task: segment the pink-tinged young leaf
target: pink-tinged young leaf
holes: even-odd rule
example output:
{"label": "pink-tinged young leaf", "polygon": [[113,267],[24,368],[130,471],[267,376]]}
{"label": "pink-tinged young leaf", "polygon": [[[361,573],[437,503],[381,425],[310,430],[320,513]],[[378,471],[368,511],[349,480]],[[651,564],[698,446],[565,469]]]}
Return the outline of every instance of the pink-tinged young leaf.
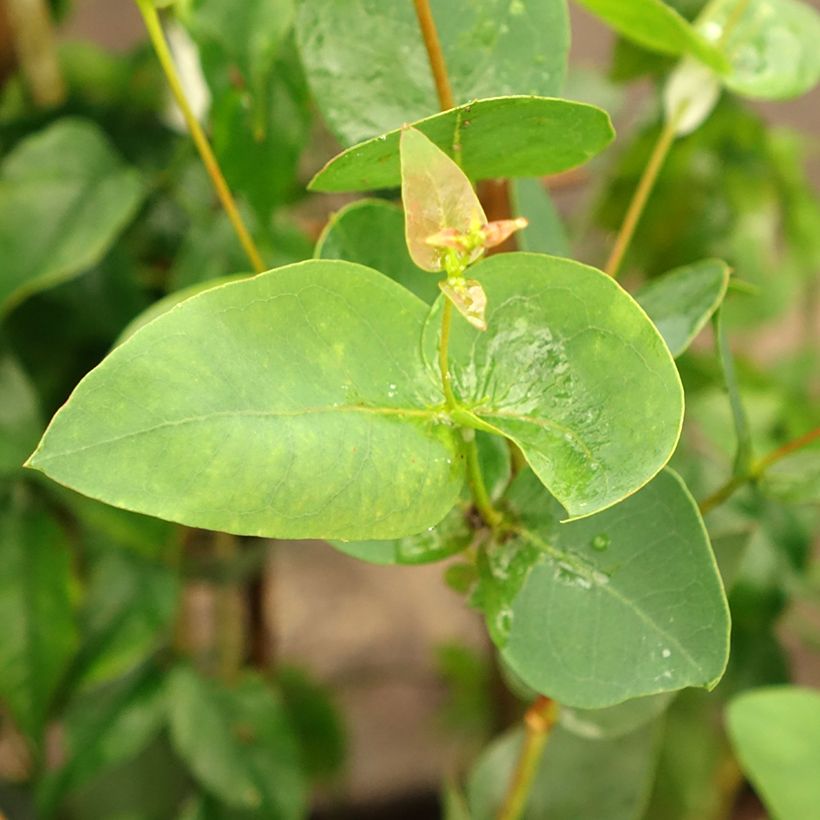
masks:
{"label": "pink-tinged young leaf", "polygon": [[485,331],[487,327],[485,316],[487,299],[484,289],[477,280],[467,279],[447,279],[439,282],[439,286],[444,294],[471,325],[481,331]]}
{"label": "pink-tinged young leaf", "polygon": [[493,221],[483,226],[481,230],[482,243],[484,248],[490,248],[498,246],[508,239],[512,234],[527,227],[529,223],[527,219],[523,217],[519,217],[514,219],[508,219]]}
{"label": "pink-tinged young leaf", "polygon": [[[479,230],[487,220],[478,198],[469,180],[457,164],[417,129],[407,128],[402,131],[400,142],[402,193],[405,215],[405,233],[409,253],[416,265],[425,270],[436,272],[444,269],[443,255],[440,248],[430,244],[429,239],[446,232],[445,236],[466,235]],[[475,247],[465,261],[468,265],[482,255],[483,248]]]}

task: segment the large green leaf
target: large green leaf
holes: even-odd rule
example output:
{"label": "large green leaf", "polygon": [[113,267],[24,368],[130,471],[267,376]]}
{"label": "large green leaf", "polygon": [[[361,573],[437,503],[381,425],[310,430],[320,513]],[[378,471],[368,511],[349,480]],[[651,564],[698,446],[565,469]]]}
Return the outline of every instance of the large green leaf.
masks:
{"label": "large green leaf", "polygon": [[44,509],[22,497],[0,498],[0,621],[5,625],[0,647],[0,695],[24,732],[38,741],[55,688],[75,647],[76,633],[70,598],[71,570],[68,545],[61,530]]}
{"label": "large green leaf", "polygon": [[62,484],[115,505],[199,527],[246,534],[286,537],[391,538],[419,532],[437,523],[453,506],[461,489],[463,472],[452,427],[442,418],[440,385],[426,373],[417,347],[427,308],[415,296],[375,271],[341,261],[310,261],[212,289],[190,299],[139,330],[84,379],[55,418],[29,463]]}
{"label": "large green leaf", "polygon": [[726,293],[730,274],[729,266],[719,260],[706,260],[678,268],[652,281],[637,292],[634,296],[658,328],[673,356],[677,357],[685,351],[721,303]]}
{"label": "large green leaf", "polygon": [[728,730],[742,767],[777,820],[805,820],[816,815],[820,801],[820,718],[820,692],[799,687],[775,687],[748,692],[734,699],[728,708]]}
{"label": "large green leaf", "polygon": [[721,677],[728,658],[729,616],[722,584],[697,507],[679,477],[667,470],[639,492],[604,513],[561,525],[563,511],[528,471],[519,475],[507,496],[521,530],[517,538],[487,550],[481,565],[481,577],[473,602],[484,610],[491,635],[511,669],[530,687],[571,706],[597,709],[637,697],[692,686],[713,687]]}
{"label": "large green leaf", "polygon": [[[453,392],[480,421],[515,441],[539,477],[573,517],[587,515],[611,506],[643,485],[665,465],[677,443],[683,413],[683,397],[677,371],[662,338],[640,308],[611,278],[592,268],[574,262],[544,255],[519,253],[494,255],[469,269],[488,293],[488,331],[481,333],[457,317],[449,340]],[[439,301],[429,317],[425,335],[425,350],[431,368],[435,370],[441,305]]]}
{"label": "large green leaf", "polygon": [[[440,108],[417,18],[410,2],[385,2],[381,0],[313,0],[302,3],[297,16],[297,37],[307,75],[323,115],[344,144],[350,144],[431,114]],[[565,0],[441,0],[434,0],[433,9],[456,104],[465,103],[476,98],[514,94],[557,95],[561,90],[569,44],[569,31]]]}
{"label": "large green leaf", "polygon": [[[552,730],[543,755],[538,765],[526,807],[522,816],[523,820],[635,820],[645,806],[654,770],[658,741],[658,725],[651,723],[618,739],[598,740],[581,739],[559,726]],[[472,820],[493,820],[502,804],[521,752],[523,731],[514,729],[496,740],[480,757],[469,777],[468,797]]]}
{"label": "large green leaf", "polygon": [[77,119],[65,119],[26,139],[6,159],[0,171],[0,258],[4,261],[0,270],[0,312],[9,310],[31,294],[78,275],[98,262],[134,213],[142,198],[143,186],[135,170],[125,165],[112,149],[105,136],[95,124]]}
{"label": "large green leaf", "polygon": [[257,816],[278,820],[296,820],[304,816],[305,802],[304,786],[296,740],[281,703],[275,692],[256,676],[247,675],[232,689],[204,679],[188,668],[178,667],[170,676],[168,705],[174,746],[199,782],[228,805],[240,809],[254,810]]}
{"label": "large green leaf", "polygon": [[577,0],[581,4],[625,37],[651,50],[674,55],[692,54],[717,70],[726,70],[726,60],[717,47],[696,30],[688,21],[663,0]]}
{"label": "large green leaf", "polygon": [[440,293],[437,283],[438,277],[421,270],[414,264],[408,253],[404,232],[404,217],[400,206],[381,200],[365,199],[350,204],[333,214],[318,241],[315,252],[316,258],[329,259],[339,259],[362,264],[384,273],[411,291],[428,304],[432,304]]}
{"label": "large green leaf", "polygon": [[720,33],[726,25],[731,27],[724,47],[732,68],[722,81],[732,90],[748,97],[777,99],[797,96],[810,90],[820,79],[820,53],[816,47],[820,34],[820,14],[810,5],[799,0],[717,0],[708,6],[707,14],[698,24],[707,33]]}
{"label": "large green leaf", "polygon": [[0,353],[0,422],[0,476],[14,472],[19,469],[31,449],[42,429],[38,397],[34,388],[27,376],[16,360],[9,354]]}
{"label": "large green leaf", "polygon": [[[538,176],[560,172],[584,163],[608,145],[614,134],[608,115],[594,106],[565,100],[526,96],[516,96],[479,100],[411,124],[452,157],[455,144],[460,145],[461,167],[471,179]],[[349,148],[333,159],[314,177],[309,186],[312,190],[332,192],[355,191],[394,187],[400,184],[399,138],[402,131],[398,129]]]}

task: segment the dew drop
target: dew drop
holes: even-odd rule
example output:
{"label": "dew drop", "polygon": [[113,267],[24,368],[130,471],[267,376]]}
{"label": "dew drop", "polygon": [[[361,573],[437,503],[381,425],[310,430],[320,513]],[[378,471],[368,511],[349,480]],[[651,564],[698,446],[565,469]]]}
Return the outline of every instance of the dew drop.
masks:
{"label": "dew drop", "polygon": [[662,657],[665,659],[669,658],[671,656],[671,652],[668,648],[664,648],[661,653]]}

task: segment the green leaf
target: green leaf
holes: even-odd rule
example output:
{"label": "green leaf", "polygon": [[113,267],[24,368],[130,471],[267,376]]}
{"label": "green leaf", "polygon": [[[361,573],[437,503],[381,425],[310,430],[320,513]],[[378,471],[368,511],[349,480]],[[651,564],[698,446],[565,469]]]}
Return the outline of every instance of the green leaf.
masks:
{"label": "green leaf", "polygon": [[820,768],[820,692],[798,687],[774,687],[747,692],[734,699],[728,709],[728,730],[742,767],[771,812],[779,820],[804,820],[815,815],[820,801],[820,779],[816,776]]}
{"label": "green leaf", "polygon": [[317,243],[314,256],[323,259],[338,259],[361,264],[382,272],[412,292],[428,304],[432,304],[440,293],[437,284],[437,278],[418,268],[409,256],[404,233],[404,216],[401,208],[391,203],[374,199],[365,199],[350,204],[333,214],[323,231]]}
{"label": "green leaf", "polygon": [[[730,27],[724,49],[729,57],[730,71],[723,79],[726,86],[736,93],[755,98],[778,99],[798,96],[807,92],[820,80],[820,54],[816,47],[820,32],[820,14],[808,4],[795,0],[717,0],[709,5],[707,13],[697,26],[707,34],[720,36],[724,27]],[[746,6],[740,9],[741,1]]]}
{"label": "green leaf", "polygon": [[528,686],[572,707],[601,708],[633,698],[692,686],[714,687],[724,671],[728,657],[729,625],[728,609],[720,578],[697,507],[679,477],[664,470],[654,481],[619,505],[589,518],[560,525],[563,512],[528,471],[519,475],[508,493],[509,505],[522,530],[518,537],[485,553],[473,602],[485,612],[488,628],[506,663]]}
{"label": "green leaf", "polygon": [[[593,740],[579,738],[559,726],[552,730],[534,777],[533,785],[522,820],[541,820],[548,817],[557,820],[629,820],[641,816],[654,770],[658,742],[658,725],[651,723],[636,731],[617,739]],[[493,820],[502,804],[520,754],[524,732],[517,728],[500,737],[480,757],[469,777],[468,798],[472,820]]]}
{"label": "green leaf", "polygon": [[820,504],[820,448],[813,448],[791,454],[766,469],[760,484],[764,492],[774,498],[790,504]]}
{"label": "green leaf", "polygon": [[[486,224],[487,219],[478,197],[469,180],[455,161],[415,128],[404,128],[400,137],[400,164],[406,240],[410,255],[417,266],[427,271],[436,272],[444,269],[441,250],[429,244],[428,240],[443,231],[450,230],[460,235],[466,235]],[[482,248],[473,248],[468,262],[474,262],[482,253]]]}
{"label": "green leaf", "polygon": [[0,278],[0,312],[9,310],[32,294],[78,275],[99,261],[134,214],[143,196],[143,186],[135,170],[125,165],[114,152],[103,133],[92,123],[77,119],[64,119],[26,139],[6,158],[0,171],[0,256],[4,261]]}
{"label": "green leaf", "polygon": [[170,675],[168,704],[173,742],[177,751],[202,785],[228,805],[240,809],[250,809],[271,820],[295,820],[304,816],[305,802],[304,784],[299,764],[299,749],[282,705],[275,692],[256,676],[246,675],[234,689],[228,689],[214,681],[206,680],[188,668],[179,666]]}
{"label": "green leaf", "polygon": [[[296,21],[297,38],[308,78],[321,111],[330,126],[344,144],[351,144],[426,116],[440,108],[419,26],[411,3],[374,0],[313,0],[301,4]],[[481,4],[466,0],[435,0],[433,10],[456,105],[484,97],[519,94],[551,96],[561,92],[569,44],[568,18],[565,0],[485,0]]]}
{"label": "green leaf", "polygon": [[440,385],[426,374],[417,344],[428,309],[419,299],[375,271],[341,261],[310,261],[209,290],[190,299],[148,324],[115,350],[85,378],[52,423],[29,464],[60,483],[114,505],[198,527],[250,535],[303,538],[395,538],[419,532],[438,523],[456,502],[464,479],[452,427],[442,418]]}
{"label": "green leaf", "polygon": [[50,701],[76,644],[76,631],[69,594],[72,581],[69,549],[62,531],[44,509],[16,493],[11,499],[4,499],[0,514],[0,620],[4,625],[4,635],[0,645],[0,695],[24,733],[38,743],[48,712]]}
{"label": "green leaf", "polygon": [[580,4],[602,19],[623,36],[650,50],[666,54],[679,55],[691,54],[718,71],[727,70],[726,60],[718,48],[701,34],[682,16],[662,0],[577,0]]}
{"label": "green leaf", "polygon": [[14,473],[21,467],[42,429],[38,397],[26,374],[15,359],[10,354],[0,352],[0,422],[0,476]]}
{"label": "green leaf", "polygon": [[110,768],[137,755],[157,736],[166,718],[166,709],[163,677],[155,668],[149,667],[134,677],[122,680],[111,686],[85,694],[69,704],[63,717],[65,762],[60,769],[48,775],[39,797],[40,808],[46,814],[53,812],[63,795]]}
{"label": "green leaf", "polygon": [[[635,302],[609,276],[579,263],[537,254],[509,253],[492,256],[469,269],[488,293],[488,331],[480,333],[458,318],[453,323],[450,342],[450,368],[454,392],[479,423],[514,440],[538,476],[573,517],[592,514],[618,502],[648,482],[668,460],[677,443],[682,418],[682,391],[675,366],[660,335]],[[435,370],[441,303],[437,303],[428,319],[424,346],[430,369]]]}
{"label": "green leaf", "polygon": [[534,178],[513,180],[510,189],[512,210],[515,215],[528,219],[529,227],[517,236],[519,250],[549,254],[554,256],[569,257],[571,253],[569,240],[560,216],[542,180]]}
{"label": "green leaf", "polygon": [[[582,164],[603,150],[615,136],[607,113],[593,106],[557,99],[522,96],[478,100],[447,112],[411,123],[449,155],[455,156],[454,146],[460,146],[461,166],[471,180],[501,177],[539,176],[559,172]],[[399,151],[401,128],[352,147],[332,159],[315,176],[308,186],[312,190],[330,192],[356,191],[395,187],[401,182]]]}
{"label": "green leaf", "polygon": [[719,260],[705,260],[700,262],[678,268],[648,283],[635,294],[635,298],[652,320],[662,335],[673,356],[677,357],[685,351],[722,302],[728,287],[730,272],[729,266]]}
{"label": "green leaf", "polygon": [[579,737],[595,740],[623,737],[657,718],[667,710],[674,696],[670,691],[654,695],[632,699],[611,707],[600,709],[580,709],[562,705],[558,715],[561,726]]}

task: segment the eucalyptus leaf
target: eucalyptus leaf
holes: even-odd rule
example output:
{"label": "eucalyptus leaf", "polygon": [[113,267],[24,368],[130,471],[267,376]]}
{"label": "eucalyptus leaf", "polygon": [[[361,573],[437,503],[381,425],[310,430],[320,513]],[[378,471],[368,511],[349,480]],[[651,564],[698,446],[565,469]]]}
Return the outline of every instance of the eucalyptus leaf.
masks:
{"label": "eucalyptus leaf", "polygon": [[673,356],[677,357],[685,351],[723,301],[728,287],[730,272],[729,266],[719,260],[706,260],[678,268],[651,281],[635,294],[636,299],[659,330]]}
{"label": "eucalyptus leaf", "polygon": [[820,448],[814,448],[792,453],[766,469],[761,480],[761,487],[767,495],[790,504],[820,504]]}
{"label": "eucalyptus leaf", "polygon": [[21,467],[42,429],[38,396],[28,377],[19,364],[10,354],[0,352],[0,422],[0,476],[14,473]]}
{"label": "eucalyptus leaf", "polygon": [[602,19],[623,36],[648,49],[666,54],[679,55],[691,54],[718,71],[727,69],[726,60],[717,46],[708,40],[671,6],[661,0],[577,0],[580,4]]}
{"label": "eucalyptus leaf", "polygon": [[[633,820],[641,815],[653,776],[658,744],[658,725],[654,722],[617,739],[593,740],[579,738],[560,726],[553,728],[535,774],[522,820],[603,820]],[[497,817],[520,755],[524,733],[517,729],[500,736],[480,757],[469,777],[467,793],[471,820],[492,820]]]}
{"label": "eucalyptus leaf", "polygon": [[[509,253],[489,257],[469,269],[487,291],[487,332],[481,333],[456,316],[450,337],[450,368],[454,393],[472,415],[477,425],[502,433],[517,444],[538,476],[573,517],[590,515],[616,503],[648,482],[667,462],[677,443],[682,417],[682,392],[677,371],[661,336],[634,301],[609,276],[573,261],[537,254]],[[426,324],[424,348],[430,369],[436,372],[441,303],[436,304]]]}
{"label": "eucalyptus leaf", "polygon": [[597,709],[633,698],[692,686],[715,687],[728,659],[729,617],[724,591],[697,507],[680,479],[673,472],[664,471],[654,481],[619,505],[597,515],[562,525],[563,510],[543,489],[529,471],[518,475],[507,496],[519,535],[501,546],[488,549],[480,567],[481,577],[472,602],[485,612],[488,628],[506,663],[528,686],[569,706]]}
{"label": "eucalyptus leaf", "polygon": [[332,215],[318,240],[314,254],[316,258],[344,260],[361,264],[382,272],[402,285],[428,304],[432,304],[440,293],[437,284],[437,278],[417,267],[408,254],[404,231],[404,217],[401,208],[393,203],[374,199],[363,199],[346,206]]}
{"label": "eucalyptus leaf", "polygon": [[179,666],[170,674],[168,705],[174,747],[200,783],[231,807],[253,811],[272,820],[297,820],[305,815],[305,793],[297,743],[281,702],[276,693],[257,676],[248,674],[233,688],[229,689],[215,681],[206,680],[187,667]]}
{"label": "eucalyptus leaf", "polygon": [[[607,113],[593,106],[564,100],[529,96],[513,96],[478,100],[411,124],[450,156],[460,153],[460,166],[472,180],[502,177],[528,177],[557,173],[582,164],[603,150],[615,136]],[[359,191],[395,187],[400,184],[399,144],[401,128],[349,148],[330,161],[313,178],[308,187],[313,190],[329,192]]]}
{"label": "eucalyptus leaf", "polygon": [[457,500],[464,478],[453,429],[442,416],[440,386],[426,374],[417,343],[428,310],[420,300],[376,271],[341,261],[310,261],[209,290],[191,298],[139,330],[84,379],[55,419],[29,464],[60,483],[114,505],[194,526],[243,534],[283,537],[396,538],[422,531],[440,521]]}
{"label": "eucalyptus leaf", "polygon": [[0,696],[24,733],[39,742],[52,697],[76,645],[76,629],[70,596],[72,577],[68,543],[59,526],[42,507],[25,498],[21,492],[15,492],[12,498],[1,498],[0,515],[0,620],[4,625],[4,635],[0,645]]}
{"label": "eucalyptus leaf", "polygon": [[0,170],[0,257],[4,261],[0,270],[0,312],[7,311],[32,294],[83,273],[99,261],[134,214],[143,196],[143,186],[138,174],[117,156],[102,131],[93,123],[78,119],[63,119],[24,140],[6,158]]}
{"label": "eucalyptus leaf", "polygon": [[[325,119],[344,144],[348,145],[429,115],[440,108],[419,25],[411,3],[376,0],[313,0],[301,3],[296,20],[297,40],[312,90]],[[568,18],[565,0],[484,0],[480,4],[467,0],[433,0],[433,12],[456,104],[484,97],[519,94],[552,96],[560,92],[564,76],[569,42]]]}
{"label": "eucalyptus leaf", "polygon": [[580,709],[562,705],[559,714],[559,721],[565,729],[580,737],[592,740],[598,740],[621,737],[635,731],[664,714],[672,701],[675,693],[665,692],[659,694],[632,699],[611,707],[600,709]]}
{"label": "eucalyptus leaf", "polygon": [[820,55],[816,47],[820,32],[820,15],[816,9],[801,0],[717,0],[709,5],[705,15],[697,24],[706,33],[720,35],[725,27],[727,31],[725,48],[731,67],[729,72],[723,79],[726,86],[736,93],[755,98],[779,99],[797,96],[807,92],[820,81]]}
{"label": "eucalyptus leaf", "polygon": [[570,242],[560,216],[542,180],[534,178],[513,179],[510,189],[512,210],[515,215],[528,219],[529,227],[517,236],[518,248],[523,251],[543,253],[568,258],[571,254]]}
{"label": "eucalyptus leaf", "polygon": [[820,779],[816,776],[820,768],[820,692],[801,687],[774,687],[747,692],[737,697],[730,703],[727,714],[729,734],[741,765],[776,820],[804,820],[816,814],[820,799]]}

